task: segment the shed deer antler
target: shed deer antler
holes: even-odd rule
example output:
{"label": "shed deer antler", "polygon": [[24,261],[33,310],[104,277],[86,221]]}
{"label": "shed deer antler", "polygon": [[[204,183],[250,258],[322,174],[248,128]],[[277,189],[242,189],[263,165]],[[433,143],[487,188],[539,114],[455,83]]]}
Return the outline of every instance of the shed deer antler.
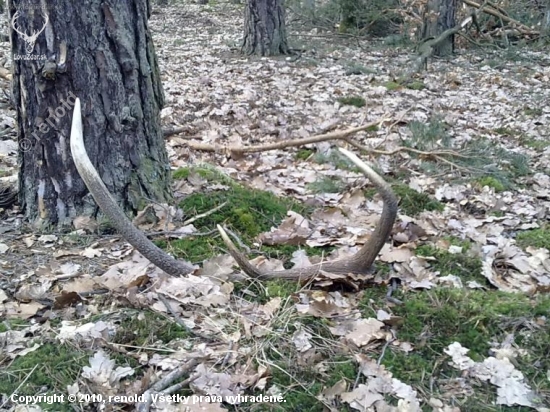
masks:
{"label": "shed deer antler", "polygon": [[[366,274],[370,272],[373,262],[390,234],[397,212],[397,199],[388,183],[379,175],[354,154],[340,147],[341,152],[349,158],[374,184],[382,196],[384,203],[382,214],[369,241],[354,255],[350,258],[325,262],[304,268],[279,271],[262,271],[254,267],[235,246],[220,225],[218,229],[231,254],[245,273],[255,278],[279,278],[299,280],[306,280],[314,278],[322,271],[337,274]],[[111,195],[87,155],[83,140],[80,102],[77,97],[73,115],[70,143],[72,155],[78,172],[100,208],[126,240],[154,264],[167,273],[176,276],[193,272],[195,268],[188,264],[175,259],[153,244],[143,233],[133,226]]]}
{"label": "shed deer antler", "polygon": [[338,148],[341,152],[351,160],[374,184],[383,198],[384,205],[381,216],[368,242],[355,254],[349,258],[332,261],[328,261],[298,269],[291,269],[279,271],[262,271],[252,265],[236,247],[222,227],[218,225],[218,229],[230,253],[244,272],[254,278],[276,278],[298,280],[308,280],[314,278],[322,271],[334,274],[368,274],[372,269],[372,265],[387,239],[392,229],[397,213],[398,201],[389,184],[371,168],[354,154],[346,149]]}
{"label": "shed deer antler", "polygon": [[72,156],[78,172],[98,205],[122,236],[144,256],[155,265],[170,275],[178,276],[194,272],[196,268],[185,262],[176,260],[158,247],[133,225],[113,198],[89,159],[84,145],[81,112],[80,100],[76,98],[73,115],[70,142]]}

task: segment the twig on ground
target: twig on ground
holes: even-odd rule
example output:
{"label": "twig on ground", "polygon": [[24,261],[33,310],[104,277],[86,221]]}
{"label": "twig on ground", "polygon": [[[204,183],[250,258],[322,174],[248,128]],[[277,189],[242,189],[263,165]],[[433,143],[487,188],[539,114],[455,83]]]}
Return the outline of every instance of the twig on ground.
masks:
{"label": "twig on ground", "polygon": [[445,160],[440,157],[445,156],[464,158],[469,158],[469,156],[450,150],[428,151],[423,151],[418,149],[402,146],[395,149],[386,151],[387,150],[372,149],[367,147],[348,138],[342,140],[346,141],[345,142],[358,149],[367,153],[381,155],[387,155],[391,156],[396,154],[400,152],[408,152],[416,154],[420,156],[429,157],[439,160]]}
{"label": "twig on ground", "polygon": [[290,147],[295,147],[332,140],[342,140],[351,135],[378,125],[389,120],[385,117],[376,121],[357,127],[341,131],[332,132],[299,139],[294,139],[265,144],[254,146],[242,146],[209,144],[195,141],[191,141],[187,144],[191,149],[202,151],[234,153],[237,154],[262,152],[270,150],[282,149]]}
{"label": "twig on ground", "polygon": [[[155,393],[161,392],[171,384],[175,381],[179,379],[190,371],[198,365],[199,359],[194,358],[189,360],[185,365],[182,365],[174,370],[168,374],[163,378],[154,384],[147,390],[143,393],[145,401],[136,404],[136,412],[148,412],[152,403],[152,395]],[[192,380],[188,380],[187,384]]]}
{"label": "twig on ground", "polygon": [[234,343],[235,342],[231,340],[229,343],[229,346],[225,355],[222,361],[221,366],[222,370],[226,366],[230,358],[232,351]]}
{"label": "twig on ground", "polygon": [[394,277],[391,281],[390,285],[388,286],[388,290],[386,296],[386,300],[387,300],[392,303],[399,305],[403,304],[404,303],[400,300],[396,298],[392,297],[393,292],[397,291],[398,285],[397,281]]}
{"label": "twig on ground", "polygon": [[200,219],[208,216],[218,211],[227,205],[227,201],[208,211],[195,216],[183,222],[183,226],[190,224]]}
{"label": "twig on ground", "polygon": [[203,232],[183,233],[177,230],[172,230],[174,231],[166,231],[148,232],[147,231],[146,236],[150,237],[159,236],[177,236],[178,238],[193,237],[205,236],[209,236],[215,233],[217,233],[217,230],[212,230],[205,232]]}
{"label": "twig on ground", "polygon": [[104,288],[99,289],[92,290],[88,291],[80,292],[77,294],[82,297],[88,297],[92,296],[101,295],[109,293],[109,290]]}
{"label": "twig on ground", "polygon": [[377,365],[381,365],[381,363],[382,361],[388,346],[397,339],[396,338],[394,331],[390,329],[390,333],[392,334],[392,339],[391,339],[387,341],[386,342],[383,347],[380,355],[377,361]]}
{"label": "twig on ground", "polygon": [[188,385],[199,377],[201,375],[197,373],[179,383],[171,386],[163,390],[162,393],[167,395],[172,394],[188,386]]}
{"label": "twig on ground", "polygon": [[136,349],[140,351],[145,351],[143,350],[154,352],[160,352],[172,354],[177,352],[177,350],[173,349],[162,348],[149,346],[139,346],[126,344],[116,343],[117,344],[110,343],[111,345],[115,345],[123,348]]}
{"label": "twig on ground", "polygon": [[243,243],[236,233],[235,233],[226,227],[224,225],[224,230],[232,237],[239,246],[240,248],[244,249],[247,253],[251,253],[250,248],[244,244]]}
{"label": "twig on ground", "polygon": [[[163,137],[166,138],[176,134],[180,134],[185,132],[189,132],[191,131],[189,126],[183,126],[181,127],[173,127],[167,128],[162,130],[163,134]],[[191,136],[184,136],[186,137],[181,137],[179,138],[186,139],[192,139],[195,137]]]}
{"label": "twig on ground", "polygon": [[4,402],[0,405],[0,409],[4,407],[14,394],[18,394],[17,393],[23,386],[31,376],[39,365],[40,364],[36,364],[33,368],[27,375],[23,381],[19,384],[17,388],[13,391],[12,396],[6,398]]}

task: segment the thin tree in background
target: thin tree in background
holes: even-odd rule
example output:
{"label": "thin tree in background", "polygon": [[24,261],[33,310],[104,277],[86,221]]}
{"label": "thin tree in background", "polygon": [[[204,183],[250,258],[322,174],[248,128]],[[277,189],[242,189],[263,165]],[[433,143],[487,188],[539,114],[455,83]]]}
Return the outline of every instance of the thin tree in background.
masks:
{"label": "thin tree in background", "polygon": [[[457,0],[429,0],[426,5],[422,30],[421,33],[421,40],[425,40],[435,38],[447,30],[456,26],[456,17]],[[454,52],[454,34],[452,34],[434,46],[433,54],[442,57],[450,55]]]}
{"label": "thin tree in background", "polygon": [[290,54],[290,50],[287,42],[285,21],[284,0],[248,0],[245,10],[244,29],[244,36],[241,51],[245,54],[249,55],[270,56],[285,54]]}
{"label": "thin tree in background", "polygon": [[542,25],[543,27],[543,31],[547,37],[550,35],[550,0],[546,0],[544,16]]}

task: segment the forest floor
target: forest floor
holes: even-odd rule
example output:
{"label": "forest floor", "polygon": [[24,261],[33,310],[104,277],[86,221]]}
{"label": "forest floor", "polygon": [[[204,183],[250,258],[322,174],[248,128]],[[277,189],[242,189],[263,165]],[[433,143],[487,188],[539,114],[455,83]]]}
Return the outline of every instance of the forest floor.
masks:
{"label": "forest floor", "polygon": [[[140,394],[161,378],[167,386],[184,381],[164,393],[210,396],[211,403],[154,401],[150,410],[185,411],[549,411],[550,403],[550,91],[550,58],[547,52],[528,47],[497,50],[463,49],[450,60],[432,60],[427,70],[403,85],[397,79],[412,66],[414,48],[396,35],[374,42],[298,28],[289,14],[289,39],[292,47],[304,50],[300,55],[274,58],[245,57],[237,53],[242,31],[242,8],[224,3],[155,8],[150,22],[165,92],[162,127],[181,131],[167,137],[166,144],[173,170],[175,204],[149,206],[134,222],[168,252],[201,268],[196,274],[172,279],[150,265],[114,232],[108,222],[80,219],[78,231],[37,233],[25,224],[16,206],[1,212],[0,226],[0,410],[16,410],[11,395],[76,395],[77,403],[48,404],[44,399],[33,410],[133,410],[134,399],[109,400],[109,396]],[[380,214],[383,202],[367,180],[335,150],[336,141],[242,155],[223,148],[253,146],[345,130],[373,123],[371,127],[348,137],[364,149],[361,155],[385,177],[400,199],[397,222],[370,278],[328,277],[307,283],[246,280],[239,272],[215,230],[217,223],[228,226],[247,255],[263,267],[301,267],[320,260],[347,257],[366,241]],[[16,132],[0,137],[0,173],[7,176],[17,170]],[[5,96],[0,98],[0,127],[13,130],[15,112],[9,108],[9,82],[0,79]],[[9,58],[10,46],[3,43],[0,55]],[[170,371],[179,371],[179,380],[167,380]],[[218,149],[201,151],[196,142]],[[237,399],[237,395],[273,397]]]}

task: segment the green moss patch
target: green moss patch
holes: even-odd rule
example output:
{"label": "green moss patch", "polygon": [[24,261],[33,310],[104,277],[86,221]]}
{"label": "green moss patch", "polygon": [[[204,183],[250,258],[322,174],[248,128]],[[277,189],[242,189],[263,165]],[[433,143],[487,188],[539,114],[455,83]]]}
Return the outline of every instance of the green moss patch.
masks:
{"label": "green moss patch", "polygon": [[[517,368],[524,373],[530,384],[543,396],[550,397],[550,383],[543,372],[550,368],[550,360],[547,356],[550,350],[550,323],[541,321],[550,312],[550,296],[527,297],[523,295],[493,291],[441,288],[428,291],[416,291],[401,292],[396,295],[405,303],[388,309],[384,299],[385,288],[375,287],[378,291],[367,291],[360,304],[364,316],[372,317],[378,308],[385,308],[397,316],[403,317],[403,324],[397,329],[397,339],[410,342],[414,345],[414,350],[406,354],[390,346],[382,359],[382,364],[399,379],[436,397],[438,391],[445,392],[442,385],[450,379],[460,377],[460,372],[448,365],[449,357],[442,351],[451,343],[458,342],[471,351],[467,354],[475,361],[481,361],[490,356],[491,342],[502,342],[511,334],[514,338],[515,345],[525,350],[525,354],[517,358]],[[474,399],[458,399],[461,404],[470,406],[467,410],[486,410],[494,402],[496,387],[479,382]],[[471,409],[475,404],[481,409]],[[495,410],[519,410],[519,409],[493,409]]]}
{"label": "green moss patch", "polygon": [[440,202],[426,194],[418,192],[405,184],[393,184],[392,187],[396,195],[400,198],[399,205],[400,209],[406,214],[410,216],[414,216],[424,211],[441,211],[444,209],[444,205]]}
{"label": "green moss patch", "polygon": [[[277,362],[272,370],[271,383],[284,390],[284,395],[285,402],[277,405],[273,405],[261,411],[286,411],[293,412],[297,411],[312,412],[323,412],[327,410],[317,398],[325,386],[329,387],[343,379],[347,381],[351,387],[357,374],[356,364],[348,358],[338,357],[333,360],[329,360],[324,363],[326,369],[323,374],[316,372],[313,367],[310,368],[301,366],[299,361],[296,358],[292,364],[285,362]],[[339,411],[353,411],[347,405],[341,404],[337,407]]]}
{"label": "green moss patch", "polygon": [[[9,396],[17,390],[18,395],[30,395],[45,394],[49,395],[66,393],[67,386],[75,383],[81,372],[82,367],[89,364],[89,357],[93,354],[67,344],[56,343],[45,343],[36,350],[28,353],[24,356],[18,357],[12,362],[8,362],[5,358],[0,369],[0,393]],[[74,410],[69,403],[56,403],[49,405],[45,403],[41,403],[42,410],[61,412]]]}
{"label": "green moss patch", "polygon": [[0,333],[7,332],[5,331],[12,330],[19,330],[23,329],[29,325],[28,321],[21,319],[14,318],[12,319],[7,319],[0,323]]}
{"label": "green moss patch", "polygon": [[[440,202],[427,194],[418,192],[405,184],[395,183],[390,185],[399,200],[399,209],[405,214],[409,216],[415,216],[424,211],[440,211],[444,210],[444,205]],[[366,198],[371,199],[379,192],[376,188],[369,188],[364,190],[364,194]]]}
{"label": "green moss patch", "polygon": [[276,279],[265,282],[265,286],[266,296],[270,298],[276,297],[285,298],[289,297],[293,294],[297,292],[298,286],[296,282],[282,279]]}
{"label": "green moss patch", "polygon": [[313,159],[316,163],[323,164],[331,164],[336,168],[342,170],[347,170],[356,172],[360,174],[360,170],[346,157],[337,150],[331,150],[328,154],[319,152],[314,155]]}
{"label": "green moss patch", "polygon": [[499,127],[494,129],[493,128],[493,132],[499,135],[504,136],[509,136],[509,137],[517,135],[521,133],[519,132],[514,129],[513,129],[506,127]]}
{"label": "green moss patch", "polygon": [[344,181],[337,177],[333,177],[325,176],[313,182],[308,185],[308,189],[314,193],[338,193],[344,190],[346,186]]}
{"label": "green moss patch", "polygon": [[189,333],[183,327],[179,325],[172,319],[157,313],[148,310],[142,311],[135,311],[129,310],[118,314],[119,318],[120,326],[112,342],[143,348],[141,347],[151,346],[159,341],[166,344],[179,340],[189,338]]}
{"label": "green moss patch", "polygon": [[543,111],[542,108],[538,107],[535,107],[525,106],[523,109],[524,114],[531,117],[538,117],[543,115]]}
{"label": "green moss patch", "polygon": [[529,247],[544,248],[550,250],[550,230],[547,226],[543,228],[540,228],[521,232],[517,235],[516,240],[518,245],[523,248]]}
{"label": "green moss patch", "polygon": [[[309,316],[295,318],[285,324],[277,325],[283,329],[277,329],[278,333],[268,337],[265,346],[263,356],[259,361],[269,367],[270,378],[268,382],[269,387],[276,387],[283,392],[284,403],[268,405],[269,404],[258,405],[256,410],[265,411],[293,411],[322,412],[326,410],[324,406],[317,398],[323,389],[331,386],[344,379],[351,388],[357,376],[357,364],[345,354],[339,354],[333,351],[336,346],[329,330],[327,320]],[[299,328],[303,329],[312,336],[310,340],[323,354],[323,368],[319,367],[318,362],[306,362],[290,338]],[[345,404],[338,404],[338,411],[352,411]]]}
{"label": "green moss patch", "polygon": [[[179,257],[194,263],[199,263],[216,254],[225,252],[225,247],[217,232],[213,232],[218,224],[225,225],[232,231],[246,244],[251,244],[260,233],[268,231],[282,221],[290,210],[306,215],[310,212],[309,208],[291,199],[278,197],[270,192],[252,189],[239,184],[229,177],[210,167],[181,168],[174,173],[174,178],[188,179],[193,175],[197,175],[206,180],[205,188],[199,192],[189,195],[178,204],[183,211],[187,219],[202,214],[206,215],[192,223],[202,235],[192,236],[177,240],[156,242],[158,246],[166,249]],[[271,257],[272,253],[280,254],[283,247],[271,248],[261,248]],[[294,246],[289,250],[291,254],[298,248]]]}
{"label": "green moss patch", "polygon": [[492,176],[486,176],[478,179],[477,179],[475,183],[480,186],[483,187],[487,186],[492,188],[497,192],[501,192],[505,190],[506,188],[505,184],[500,180],[499,179]]}
{"label": "green moss patch", "polygon": [[384,88],[385,86],[388,91],[392,91],[400,89],[403,87],[400,83],[399,83],[391,81],[384,83]]}
{"label": "green moss patch", "polygon": [[348,76],[351,75],[374,74],[377,74],[376,70],[369,68],[355,62],[347,62],[344,66],[346,70],[344,74]]}
{"label": "green moss patch", "polygon": [[311,157],[314,153],[316,151],[309,149],[301,149],[296,152],[295,157],[296,160],[306,160]]}
{"label": "green moss patch", "polygon": [[172,175],[173,179],[179,180],[188,178],[192,175],[196,175],[210,182],[217,183],[232,185],[236,184],[231,178],[222,173],[214,167],[206,164],[196,167],[186,168],[181,168],[174,171]]}
{"label": "green moss patch", "polygon": [[482,274],[482,263],[480,258],[469,256],[466,252],[468,247],[463,245],[456,245],[463,247],[463,252],[454,254],[444,250],[428,245],[421,245],[416,250],[416,255],[431,258],[428,261],[432,270],[439,272],[441,276],[453,275],[459,277],[463,282],[474,281],[484,285],[488,282]]}
{"label": "green moss patch", "polygon": [[225,202],[228,204],[218,211],[200,219],[198,226],[205,228],[215,228],[217,224],[225,224],[231,226],[250,239],[260,233],[269,229],[285,217],[288,210],[293,210],[303,212],[303,208],[297,204],[286,199],[279,198],[272,193],[248,189],[241,186],[228,191],[212,191],[206,194],[200,193],[193,194],[181,202],[179,206],[183,209],[187,216],[195,216],[199,214],[208,212]]}
{"label": "green moss patch", "polygon": [[343,105],[348,105],[353,106],[359,108],[363,107],[366,105],[366,101],[363,97],[357,96],[347,96],[345,97],[341,97],[337,99],[338,102]]}
{"label": "green moss patch", "polygon": [[530,148],[537,151],[541,151],[545,149],[549,146],[550,146],[550,142],[547,140],[543,140],[532,138],[524,138],[520,140],[520,141],[522,145],[528,148]]}
{"label": "green moss patch", "polygon": [[412,81],[414,82],[407,83],[406,86],[409,89],[414,90],[418,90],[416,91],[422,90],[426,88],[426,86],[423,82],[417,81]]}

